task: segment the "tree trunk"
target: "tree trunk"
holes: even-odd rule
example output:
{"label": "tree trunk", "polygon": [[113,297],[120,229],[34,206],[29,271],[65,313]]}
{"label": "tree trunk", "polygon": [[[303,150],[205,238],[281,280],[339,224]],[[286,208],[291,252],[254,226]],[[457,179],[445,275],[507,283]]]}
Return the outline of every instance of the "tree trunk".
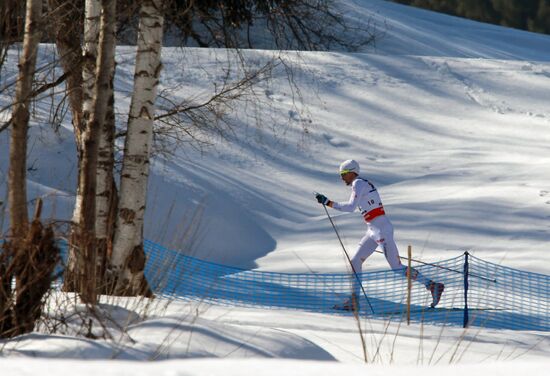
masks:
{"label": "tree trunk", "polygon": [[83,95],[82,55],[83,51],[80,43],[82,23],[81,12],[82,0],[78,0],[70,2],[66,0],[47,0],[51,10],[51,14],[54,31],[54,37],[62,68],[67,75],[66,88],[72,115],[72,120],[77,148],[80,152],[82,141],[83,126],[82,117]]}
{"label": "tree trunk", "polygon": [[146,192],[148,180],[150,151],[151,147],[156,94],[161,68],[160,58],[161,54],[163,23],[162,0],[144,0],[141,4],[133,94],[130,109],[121,178],[120,197],[111,265],[116,281],[114,293],[118,295],[152,295],[144,275],[145,259],[143,247],[143,221],[146,203]]}
{"label": "tree trunk", "polygon": [[13,310],[13,330],[7,335],[12,337],[32,332],[37,321],[41,315],[44,297],[50,288],[54,275],[55,268],[58,263],[60,251],[55,242],[55,236],[51,226],[44,228],[40,220],[40,214],[42,206],[41,199],[38,199],[35,217],[30,226],[24,246],[25,254],[19,252],[13,261],[14,270],[18,283]]}
{"label": "tree trunk", "polygon": [[82,60],[82,84],[81,86],[82,104],[79,110],[80,116],[80,130],[75,129],[75,133],[79,133],[79,137],[75,135],[77,143],[78,159],[78,180],[76,193],[75,206],[73,212],[72,225],[69,246],[69,253],[66,271],[65,270],[63,290],[79,292],[81,291],[78,281],[83,278],[81,275],[83,271],[79,269],[79,264],[82,265],[84,261],[79,261],[83,256],[81,245],[79,243],[79,223],[82,211],[83,189],[81,185],[82,179],[82,166],[84,142],[83,141],[93,107],[93,101],[95,81],[95,75],[100,25],[100,13],[101,11],[100,0],[85,0],[84,33],[84,40]]}
{"label": "tree trunk", "polygon": [[32,84],[35,71],[38,46],[41,36],[40,23],[42,15],[42,0],[27,0],[23,49],[19,64],[19,76],[17,82],[13,113],[10,146],[10,166],[9,173],[8,200],[10,207],[10,219],[11,233],[16,250],[25,238],[28,226],[28,219],[26,185],[26,164],[27,142],[30,98],[32,90]]}
{"label": "tree trunk", "polygon": [[79,257],[77,264],[79,276],[81,277],[79,289],[84,301],[94,305],[97,301],[97,294],[103,279],[102,267],[104,263],[104,256],[97,253],[95,232],[96,214],[96,202],[99,135],[105,121],[109,97],[108,92],[114,64],[113,45],[116,41],[114,37],[116,17],[116,0],[101,0],[102,8],[100,38],[96,71],[96,81],[93,98],[93,106],[90,118],[85,131],[80,178],[80,185],[82,192],[81,212],[78,220],[79,226],[79,245],[84,257]]}
{"label": "tree trunk", "polygon": [[16,34],[18,14],[20,6],[17,0],[0,0],[0,69],[1,69],[6,60],[8,49],[16,41],[13,34]]}
{"label": "tree trunk", "polygon": [[[50,290],[54,275],[55,268],[59,261],[60,250],[56,245],[54,233],[51,226],[44,228],[40,220],[42,201],[38,197],[34,220],[30,225],[25,240],[21,243],[22,247],[15,249],[10,244],[4,243],[0,255],[0,338],[10,338],[27,333],[32,332],[41,314],[45,299],[45,294]],[[16,291],[12,291],[11,284],[14,275],[18,282]]]}
{"label": "tree trunk", "polygon": [[[112,248],[117,200],[117,190],[113,172],[114,168],[114,146],[115,132],[114,93],[114,77],[116,44],[115,25],[116,20],[114,17],[109,21],[112,23],[108,29],[104,27],[103,31],[111,33],[109,37],[110,43],[105,47],[109,49],[104,52],[108,54],[109,64],[109,84],[102,90],[102,94],[108,99],[107,107],[103,124],[99,132],[97,175],[96,208],[96,219],[95,230],[97,254],[97,271],[101,277],[98,279],[100,291],[107,292],[107,286],[104,285],[103,278],[108,257],[108,253]],[[115,14],[116,1],[112,1],[112,13]]]}

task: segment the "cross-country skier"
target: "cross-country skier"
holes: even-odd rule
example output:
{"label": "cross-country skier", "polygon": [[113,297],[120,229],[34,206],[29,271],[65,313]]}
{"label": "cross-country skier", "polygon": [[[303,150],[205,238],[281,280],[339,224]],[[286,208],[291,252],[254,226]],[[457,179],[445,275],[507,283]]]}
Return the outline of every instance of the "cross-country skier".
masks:
{"label": "cross-country skier", "polygon": [[[407,267],[401,264],[398,249],[393,237],[394,230],[392,224],[386,215],[379,195],[374,185],[366,179],[359,176],[360,171],[359,164],[354,160],[346,160],[340,165],[339,170],[341,178],[352,190],[349,201],[345,203],[331,201],[324,195],[317,193],[316,198],[319,203],[340,211],[352,212],[358,207],[367,225],[367,233],[361,240],[351,262],[354,273],[361,273],[363,263],[377,248],[381,248],[392,270],[406,275]],[[412,267],[411,278],[416,281],[423,284],[431,292],[433,300],[430,307],[435,307],[440,300],[445,285],[428,279]],[[359,293],[361,287],[355,277],[352,295],[341,305],[334,306],[336,308],[346,310],[357,310]]]}

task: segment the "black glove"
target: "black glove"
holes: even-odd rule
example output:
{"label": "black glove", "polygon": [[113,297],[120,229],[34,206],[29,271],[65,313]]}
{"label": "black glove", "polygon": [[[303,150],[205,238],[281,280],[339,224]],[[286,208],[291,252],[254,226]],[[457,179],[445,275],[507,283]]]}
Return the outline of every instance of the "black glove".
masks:
{"label": "black glove", "polygon": [[318,193],[317,192],[316,196],[315,196],[319,204],[327,205],[330,201],[325,195]]}

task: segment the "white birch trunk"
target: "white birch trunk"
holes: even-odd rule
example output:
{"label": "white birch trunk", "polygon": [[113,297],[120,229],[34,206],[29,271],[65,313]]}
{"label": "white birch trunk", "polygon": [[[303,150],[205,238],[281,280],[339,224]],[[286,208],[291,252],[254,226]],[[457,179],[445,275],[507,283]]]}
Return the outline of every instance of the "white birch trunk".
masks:
{"label": "white birch trunk", "polygon": [[115,126],[114,103],[114,94],[111,80],[110,88],[104,93],[109,97],[109,102],[106,117],[103,126],[100,130],[99,141],[97,179],[96,206],[96,235],[97,241],[102,253],[106,254],[107,250],[112,248],[112,238],[114,233],[115,217],[113,213],[116,206],[117,194],[117,190],[114,178],[114,146]]}
{"label": "white birch trunk", "polygon": [[83,48],[83,70],[82,74],[83,80],[83,114],[85,121],[89,121],[93,108],[93,100],[95,84],[95,79],[100,30],[101,26],[101,0],[85,0],[85,7],[84,31]]}
{"label": "white birch trunk", "polygon": [[83,194],[81,184],[81,179],[82,169],[81,162],[83,157],[84,141],[87,127],[93,107],[93,98],[95,82],[95,73],[99,40],[100,20],[100,13],[101,11],[100,0],[85,0],[84,36],[82,76],[82,107],[81,130],[79,140],[77,140],[78,162],[78,179],[75,202],[73,213],[69,254],[65,276],[64,290],[69,291],[74,291],[78,290],[76,285],[78,278],[78,263],[79,257],[82,257],[78,243],[79,222],[82,214],[82,208]]}
{"label": "white birch trunk", "polygon": [[[100,95],[104,95],[108,100],[104,121],[99,131],[99,142],[98,149],[96,203],[96,221],[95,228],[98,250],[102,259],[106,258],[107,245],[112,241],[111,237],[113,233],[114,224],[111,218],[111,208],[115,191],[115,187],[113,175],[114,161],[114,138],[115,134],[114,101],[114,92],[113,83],[115,63],[116,37],[116,18],[112,17],[109,24],[102,28],[102,32],[107,34],[108,42],[105,46],[105,52],[108,65],[104,68],[109,70],[109,84],[105,87],[100,89]],[[111,0],[108,6],[112,7],[110,13],[115,14],[116,10],[116,0]],[[102,263],[104,260],[97,260]]]}
{"label": "white birch trunk", "polygon": [[[86,0],[85,5],[84,35],[83,56],[82,87],[82,124],[83,134],[81,139],[84,139],[87,125],[93,110],[93,100],[95,81],[95,74],[99,40],[100,22],[101,7],[100,0]],[[81,187],[77,186],[75,207],[73,214],[73,223],[77,226],[80,215],[82,202],[82,196]],[[80,154],[84,145],[80,144],[77,148]]]}
{"label": "white birch trunk", "polygon": [[[97,56],[97,50],[99,42],[99,36],[101,9],[101,4],[100,0],[86,0],[84,15],[84,37],[82,73],[82,134],[81,141],[86,133],[86,125],[90,119],[91,114],[93,110],[93,103],[95,80],[95,75]],[[73,223],[77,225],[82,205],[82,196],[81,187],[77,186],[76,199],[73,215]],[[83,147],[81,143],[77,148],[81,154]],[[80,155],[79,160],[81,159],[82,155]]]}
{"label": "white birch trunk", "polygon": [[10,207],[10,225],[17,250],[21,242],[26,235],[28,223],[26,180],[26,162],[28,125],[30,116],[29,109],[33,78],[35,73],[38,48],[41,35],[39,24],[42,16],[42,0],[27,0],[26,6],[25,29],[22,54],[19,63],[19,74],[16,89],[12,119],[12,127],[10,137],[10,161],[8,191],[8,200]]}
{"label": "white birch trunk", "polygon": [[143,221],[146,203],[146,194],[149,171],[149,164],[156,96],[161,67],[161,52],[163,27],[162,0],[144,0],[141,6],[133,93],[129,116],[122,171],[119,204],[111,265],[112,270],[116,277],[115,295],[127,295],[150,294],[144,275],[145,258],[143,250]]}
{"label": "white birch trunk", "polygon": [[79,243],[82,253],[78,260],[78,272],[81,278],[76,290],[81,292],[82,299],[91,304],[95,304],[99,291],[103,284],[103,271],[104,255],[97,251],[95,234],[97,178],[99,135],[105,121],[109,97],[106,93],[111,82],[112,72],[114,64],[113,46],[115,42],[114,33],[116,16],[115,9],[117,0],[102,0],[102,6],[101,25],[96,67],[92,112],[85,131],[79,184],[82,190],[81,214],[78,221],[79,225]]}

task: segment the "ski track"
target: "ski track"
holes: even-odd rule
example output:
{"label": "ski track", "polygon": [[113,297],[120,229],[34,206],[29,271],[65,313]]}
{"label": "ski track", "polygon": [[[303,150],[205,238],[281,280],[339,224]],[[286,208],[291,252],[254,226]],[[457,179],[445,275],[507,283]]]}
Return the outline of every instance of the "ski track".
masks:
{"label": "ski track", "polygon": [[[526,115],[530,117],[543,118],[550,124],[549,113],[544,113],[527,110],[521,110],[515,109],[513,105],[504,100],[492,96],[493,94],[475,83],[476,78],[483,72],[483,67],[476,72],[475,63],[478,59],[451,59],[444,61],[439,58],[422,57],[421,59],[429,68],[437,73],[443,81],[451,83],[456,87],[462,90],[466,96],[474,103],[482,108],[489,109],[495,113],[500,114],[511,114]],[[531,73],[535,76],[540,76],[546,79],[550,79],[550,73],[541,67],[542,63],[538,64],[527,62],[521,67],[521,71]],[[470,77],[463,74],[459,73],[458,69],[450,66],[455,63],[461,63],[463,69],[470,69],[471,73]],[[510,72],[508,66],[511,62],[495,61],[487,61],[501,66],[505,73]],[[501,74],[497,70],[491,74]],[[486,65],[487,59],[484,63]]]}

